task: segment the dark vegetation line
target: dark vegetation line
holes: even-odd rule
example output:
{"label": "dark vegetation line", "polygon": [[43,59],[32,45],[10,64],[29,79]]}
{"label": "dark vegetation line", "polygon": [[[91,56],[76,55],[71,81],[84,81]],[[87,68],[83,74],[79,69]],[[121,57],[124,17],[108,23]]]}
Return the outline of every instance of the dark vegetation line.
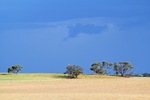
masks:
{"label": "dark vegetation line", "polygon": [[[112,75],[116,76],[129,77],[150,77],[150,74],[149,73],[139,74],[134,74],[132,70],[134,68],[131,64],[130,62],[126,62],[112,63],[104,61],[102,62],[96,62],[92,64],[90,70],[94,72],[99,75]],[[64,74],[68,74],[68,77],[71,78],[78,78],[78,75],[83,74],[83,70],[84,70],[81,66],[75,65],[67,65],[66,69],[66,73],[65,71]],[[17,74],[18,72],[22,70],[23,67],[20,65],[16,65],[9,67],[7,71],[9,73],[13,73]],[[113,70],[114,72],[114,74],[110,74],[106,73],[109,71],[107,70]]]}

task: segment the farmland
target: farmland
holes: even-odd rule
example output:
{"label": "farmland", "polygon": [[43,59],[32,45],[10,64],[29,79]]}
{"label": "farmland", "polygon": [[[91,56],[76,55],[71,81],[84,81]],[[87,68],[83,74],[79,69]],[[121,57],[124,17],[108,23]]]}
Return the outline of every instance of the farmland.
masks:
{"label": "farmland", "polygon": [[150,98],[150,88],[149,86],[150,82],[150,78],[141,78],[135,77],[137,78],[131,77],[133,78],[127,78],[111,76],[88,75],[80,75],[78,79],[69,79],[68,80],[67,75],[59,74],[45,74],[41,73],[33,74],[17,74],[19,75],[13,74],[9,74],[1,73],[0,76],[0,100],[101,100],[149,100]]}

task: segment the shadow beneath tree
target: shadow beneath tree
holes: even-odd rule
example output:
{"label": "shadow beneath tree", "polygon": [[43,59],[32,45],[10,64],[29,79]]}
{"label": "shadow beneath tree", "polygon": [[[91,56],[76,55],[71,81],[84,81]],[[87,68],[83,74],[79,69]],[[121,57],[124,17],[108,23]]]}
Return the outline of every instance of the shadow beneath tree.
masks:
{"label": "shadow beneath tree", "polygon": [[55,78],[59,78],[62,79],[60,78],[65,79],[69,79],[71,78],[67,76],[69,75],[64,75],[66,74],[62,75],[55,75],[51,77]]}
{"label": "shadow beneath tree", "polygon": [[6,73],[5,73],[1,73],[0,75],[11,75]]}

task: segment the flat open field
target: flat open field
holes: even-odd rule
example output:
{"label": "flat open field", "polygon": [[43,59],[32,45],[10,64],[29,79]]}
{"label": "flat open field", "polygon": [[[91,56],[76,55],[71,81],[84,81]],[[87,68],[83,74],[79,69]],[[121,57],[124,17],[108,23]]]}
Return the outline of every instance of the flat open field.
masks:
{"label": "flat open field", "polygon": [[111,77],[105,76],[103,77],[95,75],[82,75],[77,79],[67,79],[65,75],[58,74],[52,75],[54,74],[17,74],[19,75],[0,74],[0,100],[150,100],[150,78],[131,78]]}

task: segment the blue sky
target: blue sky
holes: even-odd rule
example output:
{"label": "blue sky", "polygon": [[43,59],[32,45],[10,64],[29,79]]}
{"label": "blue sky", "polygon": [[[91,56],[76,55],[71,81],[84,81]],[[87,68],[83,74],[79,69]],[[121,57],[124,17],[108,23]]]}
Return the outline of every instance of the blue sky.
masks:
{"label": "blue sky", "polygon": [[121,61],[130,61],[135,68],[134,71],[137,73],[150,72],[149,61],[150,63],[150,45],[149,47],[150,39],[150,0],[0,0],[0,68],[1,72],[6,72],[8,67],[13,65],[20,64],[24,67],[22,72],[51,72],[55,73],[60,72],[64,72],[67,64],[74,64],[79,65],[83,67],[85,73],[91,73],[90,66],[93,62],[100,61],[118,62]]}

